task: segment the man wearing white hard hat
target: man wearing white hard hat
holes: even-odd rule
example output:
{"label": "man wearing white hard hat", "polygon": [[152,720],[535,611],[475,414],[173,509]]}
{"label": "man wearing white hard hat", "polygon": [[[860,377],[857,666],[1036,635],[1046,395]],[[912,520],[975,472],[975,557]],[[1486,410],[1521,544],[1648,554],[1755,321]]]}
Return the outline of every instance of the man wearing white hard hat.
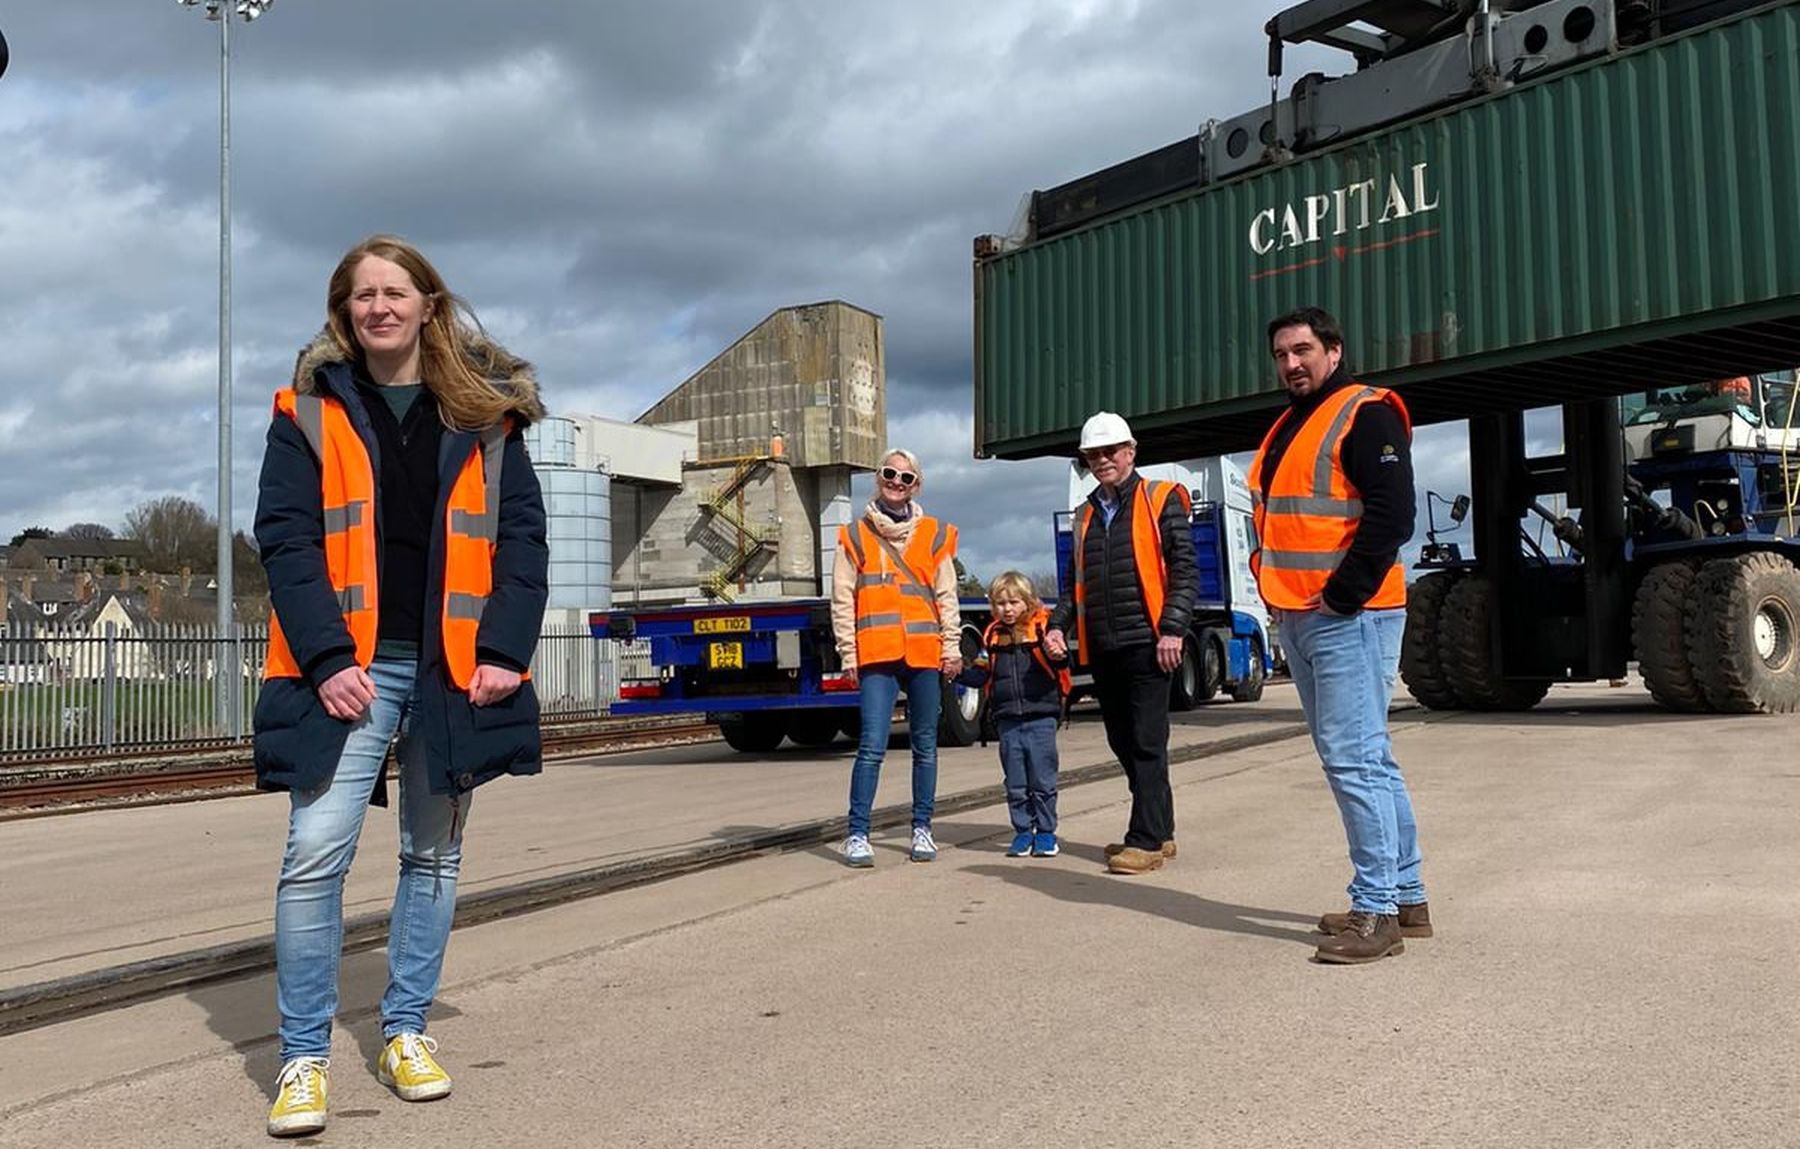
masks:
{"label": "man wearing white hard hat", "polygon": [[1091,671],[1110,747],[1126,773],[1132,796],[1130,820],[1123,840],[1105,847],[1111,873],[1140,874],[1157,869],[1175,855],[1173,802],[1168,770],[1170,676],[1180,662],[1197,592],[1197,566],[1189,521],[1191,496],[1181,485],[1145,479],[1134,472],[1136,441],[1123,417],[1102,410],[1084,423],[1079,445],[1081,456],[1099,484],[1074,517],[1074,579],[1050,618],[1044,642],[1052,657],[1066,653],[1068,628],[1075,627],[1078,659]]}

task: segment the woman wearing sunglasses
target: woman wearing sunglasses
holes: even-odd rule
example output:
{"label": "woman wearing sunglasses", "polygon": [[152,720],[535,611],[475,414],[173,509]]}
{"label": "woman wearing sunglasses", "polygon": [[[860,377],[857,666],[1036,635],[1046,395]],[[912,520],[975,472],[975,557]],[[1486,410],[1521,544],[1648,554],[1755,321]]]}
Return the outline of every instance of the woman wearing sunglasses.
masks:
{"label": "woman wearing sunglasses", "polygon": [[945,681],[961,673],[960,626],[954,558],[957,528],[926,515],[916,500],[923,479],[916,455],[896,448],[885,455],[876,475],[876,495],[856,522],[840,530],[838,561],[834,564],[832,598],[834,636],[845,674],[858,685],[861,716],[860,740],[851,776],[848,835],[843,846],[844,861],[852,867],[871,867],[870,816],[899,692],[906,691],[913,771],[911,860],[929,863],[938,853],[931,831],[936,786],[938,725]]}

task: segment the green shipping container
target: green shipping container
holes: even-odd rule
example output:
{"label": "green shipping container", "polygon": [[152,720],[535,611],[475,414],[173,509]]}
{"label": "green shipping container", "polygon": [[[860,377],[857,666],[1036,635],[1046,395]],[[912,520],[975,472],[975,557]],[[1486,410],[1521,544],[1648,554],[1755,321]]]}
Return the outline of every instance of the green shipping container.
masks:
{"label": "green shipping container", "polygon": [[1081,422],[1096,409],[1116,410],[1130,419],[1146,458],[1172,458],[1253,449],[1283,397],[1267,355],[1266,321],[1300,304],[1319,304],[1345,323],[1348,362],[1359,377],[1400,389],[1420,424],[1800,364],[1800,4],[1789,2],[1583,65],[1274,167],[1157,202],[975,263],[975,441],[977,455],[1016,458],[1071,451]]}

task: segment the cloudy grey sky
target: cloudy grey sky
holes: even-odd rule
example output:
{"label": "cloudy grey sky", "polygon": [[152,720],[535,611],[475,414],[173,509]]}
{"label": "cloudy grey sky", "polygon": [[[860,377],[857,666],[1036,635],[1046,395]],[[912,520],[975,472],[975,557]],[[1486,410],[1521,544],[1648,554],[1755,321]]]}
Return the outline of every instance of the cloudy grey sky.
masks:
{"label": "cloudy grey sky", "polygon": [[[976,573],[1050,567],[1048,516],[1066,494],[1063,463],[972,460],[970,239],[1009,228],[1022,196],[1192,133],[1200,120],[1239,113],[1267,98],[1263,22],[1275,7],[1210,0],[770,0],[499,4],[483,0],[281,0],[262,21],[233,27],[235,516],[248,526],[270,397],[322,319],[325,278],[343,250],[370,231],[398,231],[421,245],[497,336],[538,365],[551,410],[633,418],[778,306],[841,297],[885,316],[891,441],[920,451],[929,476],[924,502],[962,524],[965,558]],[[218,45],[215,27],[171,0],[114,0],[101,4],[38,3],[0,8],[13,62],[0,84],[0,408],[0,531],[89,520],[115,525],[141,500],[176,493],[213,506],[216,475]],[[1458,435],[1435,428],[1422,435],[1422,482],[1462,489]],[[1289,55],[1289,76],[1338,61],[1323,53]]]}

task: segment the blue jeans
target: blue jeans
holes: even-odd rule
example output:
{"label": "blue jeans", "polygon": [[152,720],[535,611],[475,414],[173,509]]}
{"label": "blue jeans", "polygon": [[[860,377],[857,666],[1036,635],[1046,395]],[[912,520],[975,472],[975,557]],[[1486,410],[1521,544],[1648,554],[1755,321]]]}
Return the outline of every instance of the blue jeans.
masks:
{"label": "blue jeans", "polygon": [[1338,805],[1348,841],[1353,879],[1348,889],[1353,909],[1390,915],[1400,906],[1426,902],[1414,813],[1406,785],[1393,755],[1388,725],[1388,707],[1395,684],[1405,620],[1405,609],[1365,610],[1346,618],[1313,612],[1282,611],[1280,626],[1289,653],[1289,664],[1324,772]]}
{"label": "blue jeans", "polygon": [[398,734],[399,878],[390,918],[389,983],[381,1004],[384,1037],[426,1030],[426,1014],[435,995],[453,917],[463,829],[471,795],[430,794],[423,739],[410,737],[417,665],[409,661],[376,660],[368,670],[377,690],[375,700],[352,728],[333,777],[320,791],[290,793],[290,826],[276,893],[277,996],[281,1058],[329,1055],[343,937],[343,889],[369,802],[391,740]]}
{"label": "blue jeans", "polygon": [[892,731],[892,719],[900,691],[904,686],[908,702],[909,739],[912,756],[912,824],[916,827],[930,827],[934,810],[937,769],[937,740],[944,679],[938,667],[916,668],[898,663],[884,663],[859,670],[861,731],[850,783],[849,833],[867,835],[882,762]]}
{"label": "blue jeans", "polygon": [[1055,833],[1057,826],[1057,795],[1058,751],[1056,741],[1056,717],[1045,716],[1032,718],[1004,718],[997,720],[999,748],[1010,820],[1015,832]]}

